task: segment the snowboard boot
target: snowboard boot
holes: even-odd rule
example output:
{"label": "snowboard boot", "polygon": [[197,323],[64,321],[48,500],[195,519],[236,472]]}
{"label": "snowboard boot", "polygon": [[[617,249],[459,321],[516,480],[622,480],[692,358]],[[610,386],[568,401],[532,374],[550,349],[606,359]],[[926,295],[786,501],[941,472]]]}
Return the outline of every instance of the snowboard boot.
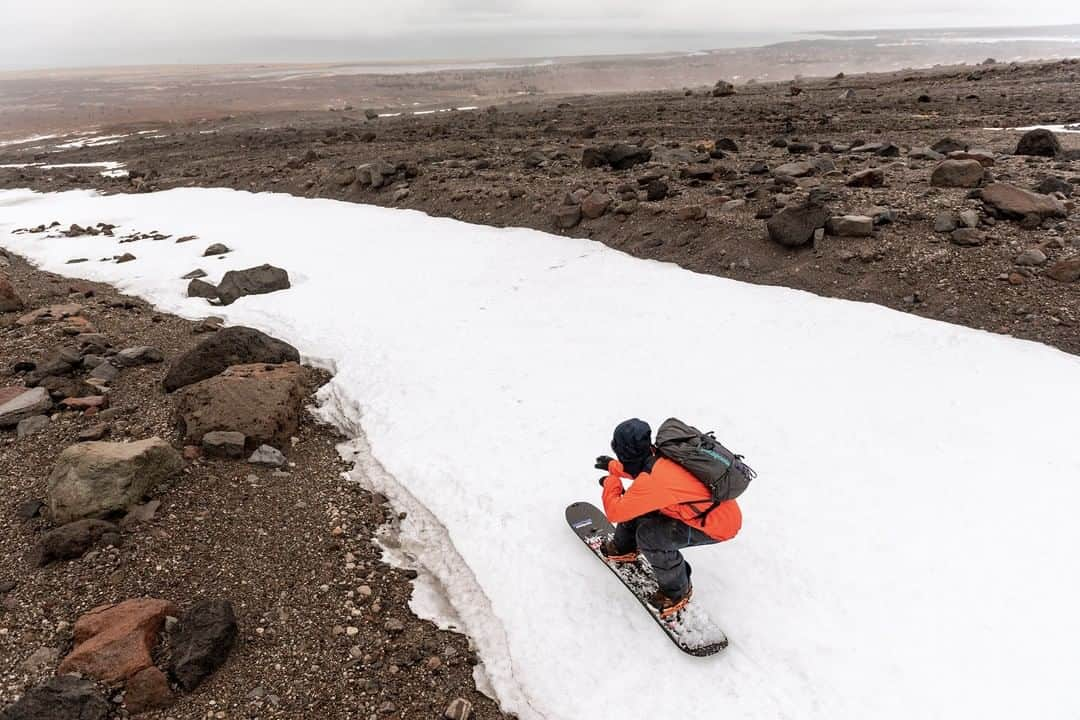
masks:
{"label": "snowboard boot", "polygon": [[616,546],[613,539],[607,539],[601,546],[600,550],[604,558],[610,562],[620,564],[635,562],[639,556],[639,551],[635,549],[629,552],[623,553]]}
{"label": "snowboard boot", "polygon": [[658,611],[661,619],[666,619],[676,614],[687,606],[692,596],[693,590],[690,585],[685,595],[677,600],[669,597],[662,592],[658,590],[649,600],[650,605]]}

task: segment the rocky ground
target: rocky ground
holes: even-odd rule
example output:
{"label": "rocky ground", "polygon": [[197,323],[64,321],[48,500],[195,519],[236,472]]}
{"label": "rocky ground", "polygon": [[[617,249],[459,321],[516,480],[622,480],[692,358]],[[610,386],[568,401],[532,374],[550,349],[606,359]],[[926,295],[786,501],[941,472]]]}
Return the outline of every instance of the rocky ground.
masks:
{"label": "rocky ground", "polygon": [[[883,305],[924,316],[1045,342],[1070,352],[1080,352],[1080,283],[1076,282],[1080,232],[1071,192],[1080,178],[1080,135],[1061,133],[1030,155],[1017,153],[1021,132],[987,129],[1078,122],[1080,61],[986,65],[738,86],[638,94],[580,96],[418,116],[378,117],[361,111],[256,113],[153,126],[154,132],[95,147],[0,151],[0,164],[118,161],[125,164],[129,177],[103,178],[97,168],[0,168],[0,187],[31,187],[45,191],[91,186],[108,192],[139,192],[186,186],[223,186],[410,208],[478,223],[523,226],[595,239],[640,257],[671,261],[696,271]],[[144,125],[124,125],[100,130],[123,134]]]}
{"label": "rocky ground", "polygon": [[[373,534],[398,518],[384,500],[342,477],[347,468],[334,447],[340,439],[303,409],[326,374],[294,364],[295,350],[263,335],[165,315],[104,285],[66,279],[38,271],[17,257],[0,254],[0,674],[0,716],[6,720],[97,720],[137,715],[149,718],[495,718],[504,716],[474,687],[473,670],[477,661],[466,638],[417,619],[408,608],[415,572],[383,565]],[[257,449],[261,465],[247,460]]]}

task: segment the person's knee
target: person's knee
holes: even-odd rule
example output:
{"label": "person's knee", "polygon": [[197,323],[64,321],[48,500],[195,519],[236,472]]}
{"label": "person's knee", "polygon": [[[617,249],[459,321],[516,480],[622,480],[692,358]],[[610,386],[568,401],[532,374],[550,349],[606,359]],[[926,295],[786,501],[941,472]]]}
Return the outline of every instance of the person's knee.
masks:
{"label": "person's knee", "polygon": [[644,551],[650,550],[661,551],[668,551],[674,549],[670,536],[670,521],[666,519],[650,517],[642,520],[636,529],[636,540],[639,548]]}

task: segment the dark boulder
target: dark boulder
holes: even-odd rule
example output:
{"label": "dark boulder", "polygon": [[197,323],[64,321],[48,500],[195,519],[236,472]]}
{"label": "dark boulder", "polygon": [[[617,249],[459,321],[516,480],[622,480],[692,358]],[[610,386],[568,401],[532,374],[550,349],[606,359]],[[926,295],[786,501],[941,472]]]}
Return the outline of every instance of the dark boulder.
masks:
{"label": "dark boulder", "polygon": [[1055,192],[1060,192],[1066,197],[1071,197],[1074,189],[1073,185],[1066,181],[1056,177],[1051,176],[1045,178],[1034,188],[1036,192],[1043,194],[1051,194]]}
{"label": "dark boulder", "polygon": [[1018,155],[1033,156],[1054,157],[1063,152],[1060,143],[1055,135],[1051,131],[1044,129],[1035,129],[1024,133],[1019,142],[1015,154]]}
{"label": "dark boulder", "polygon": [[224,600],[204,600],[199,602],[181,618],[177,629],[170,639],[173,655],[171,674],[183,688],[190,692],[224,663],[236,642],[238,629],[232,604]]}
{"label": "dark boulder", "polygon": [[164,389],[169,392],[217,375],[230,366],[257,363],[279,364],[289,362],[299,362],[299,354],[295,347],[252,328],[238,326],[223,329],[208,337],[193,349],[176,359],[164,380]]}
{"label": "dark boulder", "polygon": [[187,291],[187,296],[214,300],[218,299],[218,289],[214,285],[199,278],[195,278],[190,281]]}
{"label": "dark boulder", "polygon": [[582,165],[587,168],[591,168],[608,166],[617,170],[624,170],[649,161],[652,157],[652,152],[649,148],[621,143],[606,145],[587,148],[583,151]]}
{"label": "dark boulder", "polygon": [[230,271],[225,274],[217,289],[219,299],[223,305],[228,305],[245,296],[270,293],[291,287],[287,272],[283,269],[265,264],[256,267],[235,271]]}
{"label": "dark boulder", "polygon": [[93,519],[86,519],[69,523],[44,534],[33,554],[33,559],[37,565],[43,566],[52,562],[79,558],[96,546],[120,545],[120,528],[112,523]]}
{"label": "dark boulder", "polygon": [[109,705],[90,681],[70,675],[64,675],[50,678],[40,685],[28,691],[16,702],[0,712],[0,720],[105,720],[109,713]]}
{"label": "dark boulder", "polygon": [[966,151],[969,145],[950,137],[946,137],[934,143],[931,147],[932,150],[943,155],[947,155],[952,152]]}
{"label": "dark boulder", "polygon": [[770,238],[774,241],[787,247],[800,247],[811,242],[817,229],[824,228],[830,216],[828,210],[821,204],[808,202],[802,205],[785,208],[771,217],[766,224]]}

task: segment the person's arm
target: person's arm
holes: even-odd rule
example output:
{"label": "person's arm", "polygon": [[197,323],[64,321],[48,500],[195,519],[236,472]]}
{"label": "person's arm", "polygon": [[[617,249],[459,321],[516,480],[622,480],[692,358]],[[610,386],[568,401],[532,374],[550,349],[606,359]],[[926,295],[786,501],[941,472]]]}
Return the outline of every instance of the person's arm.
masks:
{"label": "person's arm", "polygon": [[622,464],[613,460],[609,465],[609,473],[604,481],[602,497],[605,513],[609,521],[616,523],[625,522],[672,504],[674,497],[656,482],[649,473],[642,473],[637,476],[629,489],[624,490],[621,478],[627,476],[623,469]]}

